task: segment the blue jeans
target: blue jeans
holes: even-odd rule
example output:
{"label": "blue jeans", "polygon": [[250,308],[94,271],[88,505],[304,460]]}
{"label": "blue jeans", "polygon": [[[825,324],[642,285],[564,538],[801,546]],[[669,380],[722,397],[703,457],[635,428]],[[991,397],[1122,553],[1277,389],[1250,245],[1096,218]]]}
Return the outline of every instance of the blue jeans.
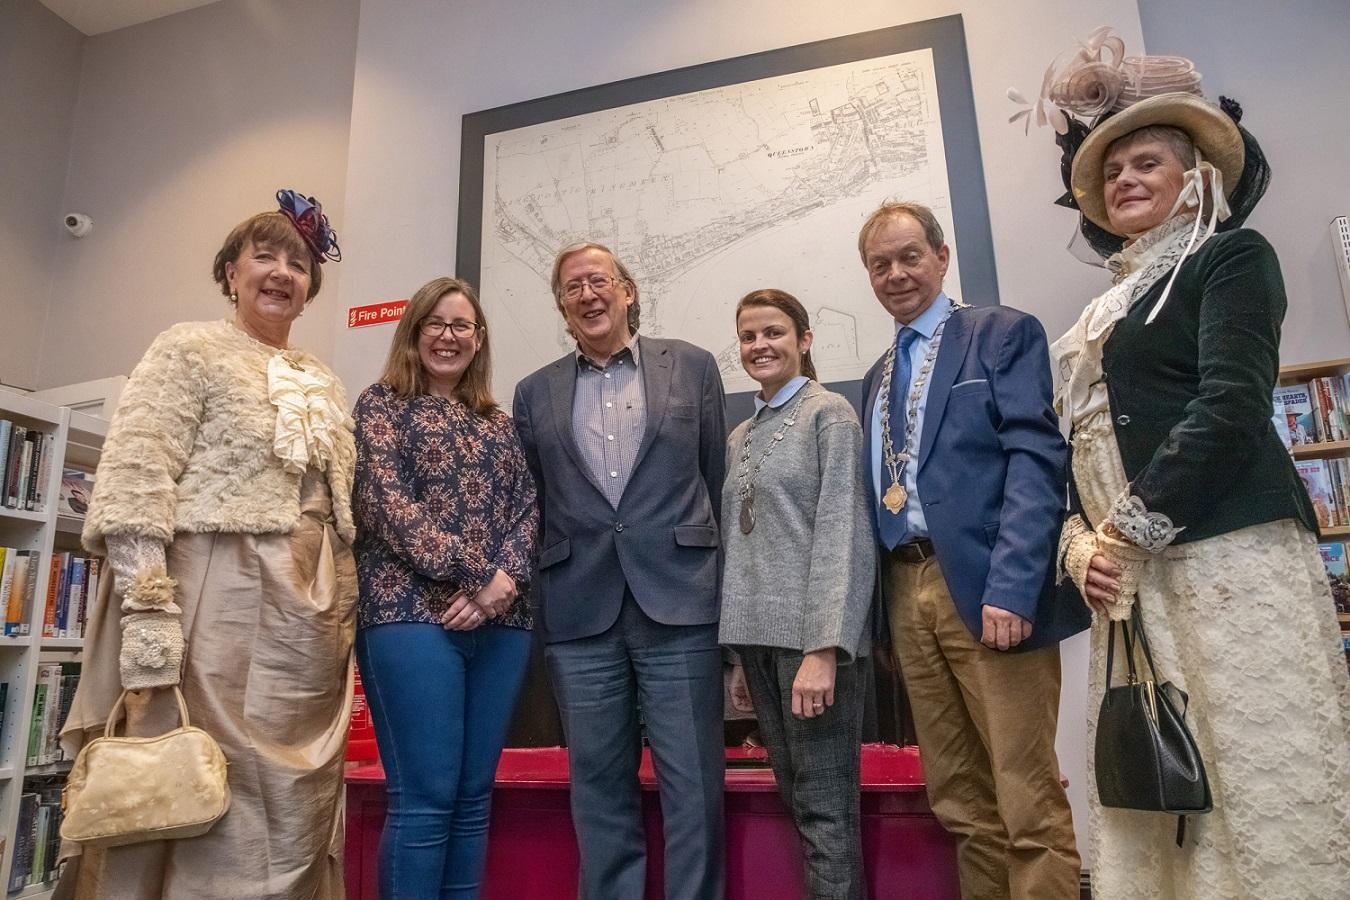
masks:
{"label": "blue jeans", "polygon": [[392,623],[368,627],[357,634],[356,653],[386,775],[389,809],[380,847],[380,892],[383,900],[466,900],[478,897],[486,855],[490,805],[495,773],[525,672],[531,645],[530,631],[491,624],[463,633],[424,623]]}

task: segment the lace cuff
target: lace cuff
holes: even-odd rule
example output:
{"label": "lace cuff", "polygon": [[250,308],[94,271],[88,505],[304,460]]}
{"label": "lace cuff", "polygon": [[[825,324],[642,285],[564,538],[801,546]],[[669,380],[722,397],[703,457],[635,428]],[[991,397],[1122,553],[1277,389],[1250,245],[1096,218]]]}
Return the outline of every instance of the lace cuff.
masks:
{"label": "lace cuff", "polygon": [[1066,521],[1061,534],[1056,581],[1062,581],[1066,577],[1070,578],[1081,594],[1085,594],[1086,575],[1092,558],[1097,552],[1096,536],[1080,515],[1073,515]]}
{"label": "lace cuff", "polygon": [[121,609],[127,613],[155,611],[177,614],[182,611],[174,601],[175,581],[167,575],[164,544],[155,538],[126,534],[108,534],[105,539],[108,563],[113,568],[115,593],[122,597]]}
{"label": "lace cuff", "polygon": [[1103,526],[1099,526],[1095,534],[1096,551],[1120,571],[1118,592],[1114,600],[1107,604],[1107,617],[1113,621],[1124,621],[1131,617],[1131,608],[1135,601],[1139,583],[1152,556],[1150,552],[1135,544],[1106,533]]}
{"label": "lace cuff", "polygon": [[[1081,545],[1080,536],[1093,533],[1081,515],[1073,514],[1067,517],[1062,528],[1057,551],[1055,579],[1056,583],[1062,582],[1065,577],[1074,577],[1070,561],[1070,556],[1074,549],[1076,542]],[[1078,579],[1074,578],[1075,584],[1078,584]]]}
{"label": "lace cuff", "polygon": [[1130,494],[1128,488],[1112,504],[1107,518],[1124,537],[1137,546],[1151,553],[1161,552],[1184,529],[1175,527],[1169,517],[1161,513],[1149,512],[1141,499]]}

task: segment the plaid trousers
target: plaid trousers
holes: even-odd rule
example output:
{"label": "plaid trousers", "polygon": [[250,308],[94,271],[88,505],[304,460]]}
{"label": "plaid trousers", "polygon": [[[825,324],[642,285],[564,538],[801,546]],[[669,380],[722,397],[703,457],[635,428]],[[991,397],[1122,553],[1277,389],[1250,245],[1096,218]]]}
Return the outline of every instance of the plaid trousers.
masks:
{"label": "plaid trousers", "polygon": [[812,900],[863,900],[865,892],[861,843],[860,768],[864,689],[860,660],[837,667],[834,704],[817,717],[802,719],[792,716],[792,685],[803,658],[802,652],[777,648],[738,646],[764,745],[768,752],[781,798],[792,815],[802,843],[805,859],[807,895]]}

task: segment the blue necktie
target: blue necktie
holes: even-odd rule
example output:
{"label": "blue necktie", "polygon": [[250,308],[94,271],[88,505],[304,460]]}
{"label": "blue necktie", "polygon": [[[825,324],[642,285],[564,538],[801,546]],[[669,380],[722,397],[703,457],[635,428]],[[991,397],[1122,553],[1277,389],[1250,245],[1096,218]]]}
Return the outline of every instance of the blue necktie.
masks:
{"label": "blue necktie", "polygon": [[[889,415],[890,431],[892,438],[892,448],[898,455],[903,449],[906,441],[908,421],[908,397],[912,371],[909,349],[920,334],[910,327],[901,327],[897,335],[895,361],[892,376]],[[879,530],[883,543],[891,549],[905,541],[907,534],[907,510],[903,506],[897,514],[892,514],[884,505],[879,503],[878,512],[880,526]],[[883,496],[891,484],[890,468],[885,464],[885,450],[883,442],[883,461],[881,471],[881,491]],[[900,484],[903,488],[905,479],[902,472]],[[907,466],[915,463],[912,459]]]}

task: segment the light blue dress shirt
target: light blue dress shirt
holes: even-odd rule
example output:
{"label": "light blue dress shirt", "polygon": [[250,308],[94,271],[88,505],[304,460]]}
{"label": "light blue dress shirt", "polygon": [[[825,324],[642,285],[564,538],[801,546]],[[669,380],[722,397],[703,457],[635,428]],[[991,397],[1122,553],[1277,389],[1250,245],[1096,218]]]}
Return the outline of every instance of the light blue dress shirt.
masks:
{"label": "light blue dress shirt", "polygon": [[760,398],[762,392],[757,392],[753,397],[755,412],[756,416],[766,407],[777,409],[790,400],[810,379],[803,375],[798,375],[790,380],[767,402]]}
{"label": "light blue dress shirt", "polygon": [[[917,378],[937,327],[944,319],[952,305],[945,292],[940,292],[929,308],[907,326],[896,321],[895,330],[897,337],[902,327],[912,328],[918,335],[909,348],[912,378]],[[928,537],[928,532],[917,488],[918,446],[917,440],[913,457],[907,464],[902,477],[908,496],[905,509],[909,539]],[[879,509],[884,489],[890,485],[890,471],[884,471],[882,443],[881,396],[879,391],[870,416],[871,440],[871,471],[874,490]],[[932,371],[925,382],[918,405],[915,427],[921,436]],[[904,436],[893,434],[896,452],[901,452]]]}

